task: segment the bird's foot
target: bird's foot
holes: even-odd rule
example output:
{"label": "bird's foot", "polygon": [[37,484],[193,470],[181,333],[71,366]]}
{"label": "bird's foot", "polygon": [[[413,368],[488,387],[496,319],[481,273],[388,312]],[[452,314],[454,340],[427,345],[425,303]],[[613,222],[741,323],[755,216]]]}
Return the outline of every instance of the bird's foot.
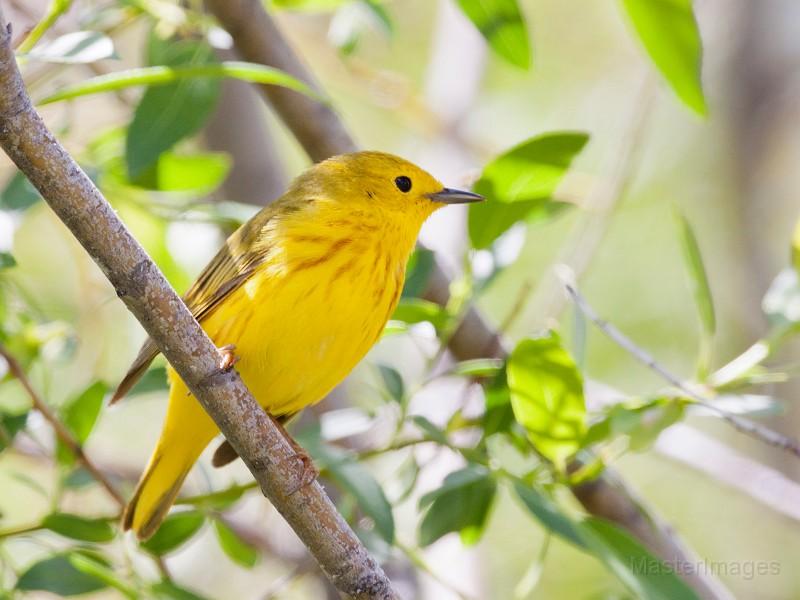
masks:
{"label": "bird's foot", "polygon": [[[289,433],[285,428],[281,419],[277,418],[271,414],[267,413],[270,419],[292,448],[294,454],[284,460],[293,460],[301,466],[301,470],[296,479],[297,483],[289,494],[293,495],[303,488],[315,481],[319,475],[319,472],[315,466],[312,459],[306,451]],[[291,418],[291,414],[289,416],[283,419]]]}
{"label": "bird's foot", "polygon": [[319,471],[314,464],[312,459],[305,450],[293,444],[295,450],[295,454],[289,458],[297,461],[301,468],[300,472],[296,480],[297,482],[293,489],[290,491],[290,495],[293,495],[303,488],[309,485],[315,481],[319,475]]}
{"label": "bird's foot", "polygon": [[241,358],[235,354],[236,346],[233,344],[228,344],[217,349],[220,356],[219,368],[224,372],[228,373]]}

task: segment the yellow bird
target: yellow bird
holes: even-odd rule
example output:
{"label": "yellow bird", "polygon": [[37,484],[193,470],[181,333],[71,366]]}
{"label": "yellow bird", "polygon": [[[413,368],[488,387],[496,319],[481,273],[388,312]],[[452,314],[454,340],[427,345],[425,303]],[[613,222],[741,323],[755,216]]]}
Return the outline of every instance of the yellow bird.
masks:
{"label": "yellow bird", "polygon": [[[361,152],[334,157],[311,167],[292,183],[286,193],[234,232],[183,298],[187,305],[230,364],[231,350],[237,354],[236,368],[252,393],[266,411],[280,422],[321,399],[342,380],[375,343],[396,306],[404,284],[406,264],[424,220],[442,205],[480,201],[481,195],[449,189],[424,170],[396,156],[377,152]],[[141,540],[153,535],[175,500],[184,479],[218,429],[171,367],[167,373],[170,385],[169,404],[161,436],[123,516],[124,529],[133,529]],[[159,350],[148,339],[111,401],[122,398],[142,375]],[[213,459],[218,466],[236,458],[231,448],[223,445]]]}

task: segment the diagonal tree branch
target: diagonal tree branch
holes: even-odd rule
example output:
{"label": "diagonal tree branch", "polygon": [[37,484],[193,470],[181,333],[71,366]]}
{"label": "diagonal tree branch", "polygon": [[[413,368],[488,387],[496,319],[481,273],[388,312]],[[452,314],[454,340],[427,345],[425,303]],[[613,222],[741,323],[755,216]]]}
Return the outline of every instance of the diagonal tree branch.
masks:
{"label": "diagonal tree branch", "polygon": [[[589,513],[609,519],[626,529],[669,565],[681,564],[681,573],[702,599],[715,600],[732,598],[729,592],[711,575],[690,567],[697,565],[699,561],[668,525],[653,517],[618,476],[608,469],[604,475],[591,483],[573,487],[573,493]],[[208,9],[232,36],[236,50],[244,60],[278,68],[315,87],[315,80],[299,59],[259,0],[205,0]],[[311,99],[290,90],[278,90],[272,86],[261,86],[267,99],[313,160],[321,160],[332,155],[354,151],[356,145],[336,113]],[[505,358],[508,354],[500,335],[489,325],[475,308],[469,307],[459,327],[449,341],[449,349],[458,360],[490,357]],[[448,301],[450,281],[437,263],[431,274],[425,298],[443,306]]]}
{"label": "diagonal tree branch", "polygon": [[577,288],[575,275],[566,265],[559,265],[555,268],[568,295],[584,315],[611,340],[626,351],[638,361],[660,376],[685,397],[691,399],[698,405],[716,414],[740,432],[775,447],[800,457],[800,442],[792,437],[786,436],[748,419],[740,417],[727,411],[712,403],[713,398],[707,397],[688,383],[682,380],[667,369],[648,352],[636,344],[613,324],[602,319]]}
{"label": "diagonal tree branch", "polygon": [[397,597],[381,568],[369,554],[316,482],[299,488],[302,470],[290,445],[255,401],[234,370],[227,372],[219,369],[219,354],[211,341],[147,255],[91,181],[53,136],[31,105],[10,44],[11,31],[0,9],[0,146],[29,179],[102,270],[128,308],[136,317],[248,466],[263,491],[307,546],[326,574],[341,592],[355,599],[393,599]]}

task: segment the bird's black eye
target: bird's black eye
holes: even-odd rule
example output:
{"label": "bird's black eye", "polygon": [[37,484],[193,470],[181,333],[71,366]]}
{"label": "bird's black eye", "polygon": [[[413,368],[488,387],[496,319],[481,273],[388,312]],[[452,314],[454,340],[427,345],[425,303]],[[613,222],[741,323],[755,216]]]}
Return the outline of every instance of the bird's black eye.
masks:
{"label": "bird's black eye", "polygon": [[412,187],[412,182],[410,178],[406,176],[400,176],[395,179],[395,183],[397,187],[400,191],[405,193],[409,191]]}

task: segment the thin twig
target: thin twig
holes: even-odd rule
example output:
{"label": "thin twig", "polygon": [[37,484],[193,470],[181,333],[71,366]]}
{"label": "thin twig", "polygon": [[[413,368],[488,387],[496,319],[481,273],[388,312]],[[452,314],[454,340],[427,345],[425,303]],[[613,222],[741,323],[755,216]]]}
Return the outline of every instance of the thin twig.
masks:
{"label": "thin twig", "polygon": [[41,398],[32,385],[24,370],[14,356],[10,354],[4,346],[0,345],[0,354],[8,364],[9,371],[20,383],[31,400],[34,407],[52,427],[60,441],[66,446],[69,451],[92,476],[97,482],[101,484],[120,507],[124,507],[126,501],[122,495],[87,455],[82,446],[51,409]]}
{"label": "thin twig", "polygon": [[32,524],[24,525],[1,530],[0,531],[0,539],[37,532],[43,529],[42,523],[36,523]]}
{"label": "thin twig", "polygon": [[20,53],[28,53],[64,13],[68,11],[72,4],[72,0],[51,0],[45,13],[41,20],[34,26],[22,41],[18,44],[17,48]]}
{"label": "thin twig", "polygon": [[434,443],[441,446],[442,444],[436,440],[425,438],[417,438],[397,441],[387,446],[379,448],[370,448],[357,453],[357,457],[359,461],[368,460],[375,457],[380,456],[386,453],[397,451],[423,444]]}
{"label": "thin twig", "polygon": [[[37,523],[14,527],[2,530],[0,530],[0,539],[10,537],[32,533],[46,529],[48,528],[45,522]],[[115,515],[104,517],[99,517],[98,520],[102,520],[108,523],[118,522],[120,514]]]}
{"label": "thin twig", "polygon": [[605,335],[637,360],[653,371],[684,395],[703,407],[714,412],[740,432],[773,446],[800,457],[800,442],[747,419],[736,416],[714,405],[710,400],[693,389],[684,381],[670,372],[648,352],[636,344],[615,326],[601,318],[577,289],[572,272],[565,265],[559,265],[555,270],[570,297],[583,314],[599,328]]}

